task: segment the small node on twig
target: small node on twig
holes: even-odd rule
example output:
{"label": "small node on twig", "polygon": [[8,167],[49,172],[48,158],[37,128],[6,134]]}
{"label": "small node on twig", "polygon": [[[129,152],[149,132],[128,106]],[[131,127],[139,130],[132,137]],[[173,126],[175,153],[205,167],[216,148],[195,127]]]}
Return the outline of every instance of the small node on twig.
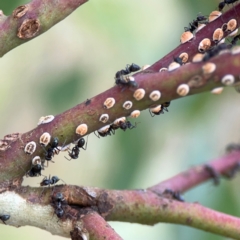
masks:
{"label": "small node on twig", "polygon": [[189,57],[187,53],[185,52],[184,52],[180,54],[179,57],[180,58],[182,59],[182,63],[186,63],[187,62]]}
{"label": "small node on twig", "polygon": [[204,54],[200,53],[198,53],[194,55],[192,59],[192,61],[193,63],[202,62],[203,58],[204,58]]}
{"label": "small node on twig", "polygon": [[168,71],[168,70],[169,69],[164,67],[160,69],[159,72],[163,72]]}
{"label": "small node on twig", "polygon": [[213,34],[212,38],[215,43],[217,43],[221,41],[224,35],[224,33],[222,29],[221,28],[217,28],[217,30],[216,28]]}
{"label": "small node on twig", "polygon": [[209,63],[211,62],[204,64],[202,67],[203,74],[206,75],[212,74],[216,69],[216,65],[213,63]]}
{"label": "small node on twig", "polygon": [[141,88],[140,88],[136,90],[135,91],[133,95],[134,98],[138,101],[139,101],[144,98],[145,94],[145,90]]}
{"label": "small node on twig", "polygon": [[104,102],[103,107],[104,105],[104,108],[108,109],[112,108],[115,104],[115,99],[111,97],[109,98],[107,98]]}
{"label": "small node on twig", "polygon": [[153,101],[158,101],[159,100],[161,96],[161,92],[159,90],[155,90],[151,92],[149,96],[149,98]]}
{"label": "small node on twig", "polygon": [[123,104],[123,108],[127,110],[129,110],[131,107],[132,109],[133,103],[130,101],[125,101]]}
{"label": "small node on twig", "polygon": [[107,114],[102,114],[99,119],[100,122],[105,123],[109,120],[109,115]]}
{"label": "small node on twig", "polygon": [[38,120],[38,125],[45,124],[51,122],[54,118],[54,116],[52,115],[47,115],[49,116],[44,116],[40,117],[39,122]]}
{"label": "small node on twig", "polygon": [[223,87],[218,87],[211,90],[212,95],[213,94],[217,95],[221,94],[224,89]]}
{"label": "small node on twig", "polygon": [[46,147],[50,142],[51,140],[51,135],[47,132],[45,132],[40,136],[39,141],[39,142],[41,145]]}
{"label": "small node on twig", "polygon": [[181,35],[181,36],[180,40],[181,44],[188,42],[194,38],[192,37],[194,37],[192,32],[188,31],[187,31],[185,32]]}
{"label": "small node on twig", "polygon": [[217,174],[217,171],[211,166],[206,164],[205,166],[204,164],[204,168],[208,173],[213,180],[214,184],[215,186],[216,184],[216,186],[220,184],[220,176],[218,172]]}
{"label": "small node on twig", "polygon": [[17,7],[13,12],[12,14],[14,18],[20,18],[22,17],[27,13],[28,9],[28,5],[24,5]]}
{"label": "small node on twig", "polygon": [[223,76],[221,80],[222,84],[226,85],[227,86],[231,86],[235,81],[235,79],[233,75],[232,74],[228,74],[224,76]]}
{"label": "small node on twig", "polygon": [[207,51],[211,46],[211,40],[209,38],[205,38],[199,43],[198,47],[198,51],[201,53],[203,53]]}
{"label": "small node on twig", "polygon": [[189,93],[190,89],[190,87],[186,84],[182,84],[180,85],[179,85],[176,92],[181,96],[185,96]]}
{"label": "small node on twig", "polygon": [[140,111],[139,110],[135,110],[131,112],[130,117],[132,118],[136,118],[140,116]]}
{"label": "small node on twig", "polygon": [[196,88],[202,86],[205,82],[203,79],[203,77],[199,75],[197,75],[193,76],[188,82],[187,85],[191,88]]}
{"label": "small node on twig", "polygon": [[21,39],[28,39],[32,38],[36,36],[40,29],[40,21],[37,19],[25,19],[21,25],[18,30],[17,36]]}
{"label": "small node on twig", "polygon": [[1,140],[0,141],[0,151],[4,151],[7,150],[10,146],[7,141]]}
{"label": "small node on twig", "polygon": [[86,134],[88,130],[88,128],[87,124],[81,124],[79,125],[78,125],[75,132],[77,132],[75,133],[82,136]]}
{"label": "small node on twig", "polygon": [[180,67],[181,65],[181,64],[175,61],[174,61],[170,63],[168,67],[168,71],[172,71]]}
{"label": "small node on twig", "polygon": [[227,22],[227,26],[226,31],[229,32],[233,32],[237,27],[237,23],[236,19],[232,19]]}
{"label": "small node on twig", "polygon": [[29,142],[26,144],[24,149],[25,153],[30,155],[34,153],[36,149],[36,143],[34,141],[30,141],[32,142]]}
{"label": "small node on twig", "polygon": [[215,20],[223,14],[219,11],[212,11],[209,16],[208,19],[208,21],[209,23]]}
{"label": "small node on twig", "polygon": [[42,162],[40,156],[35,156],[32,160],[32,165],[35,165],[43,163]]}
{"label": "small node on twig", "polygon": [[12,142],[16,141],[19,137],[20,139],[21,134],[19,133],[11,133],[13,134],[8,134],[4,136],[4,140]]}

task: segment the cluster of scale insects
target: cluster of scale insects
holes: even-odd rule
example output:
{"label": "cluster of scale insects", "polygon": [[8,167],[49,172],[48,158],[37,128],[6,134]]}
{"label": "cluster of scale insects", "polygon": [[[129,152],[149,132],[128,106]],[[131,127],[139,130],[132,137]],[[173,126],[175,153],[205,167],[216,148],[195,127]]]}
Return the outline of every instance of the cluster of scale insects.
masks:
{"label": "cluster of scale insects", "polygon": [[[201,54],[200,58],[197,53],[193,58],[192,62],[206,62],[213,57],[225,50],[229,50],[238,43],[237,42],[240,38],[240,34],[237,35],[237,20],[231,19],[228,23],[224,23],[222,27],[215,30],[212,40],[208,39],[204,39],[199,43],[198,50]],[[59,139],[55,136],[51,142],[51,135],[45,131],[40,138],[40,143],[44,150],[44,159],[42,160],[39,156],[35,156],[32,160],[32,164],[31,168],[25,175],[31,177],[42,176],[41,171],[44,170],[44,164],[50,162],[54,156],[65,148],[59,146]],[[127,88],[134,90],[133,97],[137,102],[144,98],[146,93],[144,89],[138,88],[138,84],[135,79],[131,74],[145,69],[140,67],[136,64],[132,63],[131,65],[127,65],[125,69],[117,71],[115,75],[115,84],[120,87],[123,91]],[[181,44],[191,41],[196,33],[200,30],[207,24],[220,16],[222,12],[214,11],[207,17],[200,14],[193,21],[189,23],[189,26],[184,28],[185,30],[180,39]],[[111,136],[118,129],[126,130],[135,128],[138,123],[133,124],[124,117],[120,117],[113,122],[97,130],[95,134],[99,137]],[[58,192],[52,198],[52,204],[54,211],[58,218],[64,217],[64,209],[67,204],[62,193]],[[67,147],[69,158],[65,157],[68,160],[79,158],[81,148],[86,150],[85,144],[85,140],[82,136],[77,141],[72,149]],[[188,62],[188,53],[183,53],[178,56],[175,56],[172,63],[166,68],[162,68],[158,71],[172,71]],[[167,111],[171,101],[160,104],[154,104],[149,108],[150,116],[154,116],[162,114]],[[56,184],[60,180],[56,175],[48,178],[45,176],[39,185],[43,187]],[[166,189],[162,195],[168,195],[172,198],[179,201],[184,201],[179,192],[175,192],[170,189]],[[186,96],[190,89],[188,84],[180,84],[177,89],[177,93],[181,96]],[[76,134],[81,136],[86,135],[88,128],[87,124],[83,123],[76,127]],[[155,102],[159,100],[162,93],[158,90],[153,90],[148,96],[151,101]],[[33,141],[26,144],[24,151],[31,155],[36,149],[36,143]],[[113,107],[115,103],[115,98],[107,98],[103,104],[104,109],[109,109]],[[39,119],[38,125],[49,123],[54,120],[54,116],[50,115]],[[225,5],[233,4],[239,0],[223,0],[218,6],[219,11],[224,9]],[[229,85],[234,82],[233,76],[227,76],[222,78],[222,84]],[[217,185],[217,176],[211,166],[206,165],[206,170],[214,178]],[[133,102],[129,100],[123,103],[122,107],[126,110],[130,110],[133,106]],[[102,114],[98,120],[103,123],[108,123],[109,119],[109,114]],[[130,113],[130,117],[136,118],[140,115],[140,111],[136,109]],[[5,225],[10,216],[11,215],[0,215],[0,219]],[[231,41],[227,44],[223,41],[227,37],[232,37]],[[214,71],[214,63],[205,71]],[[87,100],[85,104],[87,106],[91,104],[91,100]],[[226,82],[223,81],[226,77]],[[237,54],[240,52],[236,50]]]}
{"label": "cluster of scale insects", "polygon": [[[52,162],[53,157],[61,151],[69,150],[68,151],[69,158],[64,157],[69,160],[78,158],[80,153],[80,148],[86,150],[85,143],[85,139],[81,137],[81,138],[76,141],[75,145],[71,148],[68,146],[59,147],[59,139],[55,136],[51,142],[51,135],[46,132],[40,136],[39,141],[40,145],[44,150],[44,159],[42,160],[39,156],[35,156],[32,160],[32,165],[30,170],[26,174],[27,177],[35,177],[42,176],[42,170],[44,170],[44,166],[45,162]],[[62,218],[64,214],[64,207],[66,203],[62,193],[58,193],[52,197],[52,205],[55,210],[54,211],[58,218]],[[41,182],[40,181],[40,186],[44,187],[57,184],[56,183],[61,179],[57,176],[47,177],[45,176]],[[30,155],[33,154],[36,149],[36,143],[32,141],[32,142],[27,143],[24,149],[25,153]]]}

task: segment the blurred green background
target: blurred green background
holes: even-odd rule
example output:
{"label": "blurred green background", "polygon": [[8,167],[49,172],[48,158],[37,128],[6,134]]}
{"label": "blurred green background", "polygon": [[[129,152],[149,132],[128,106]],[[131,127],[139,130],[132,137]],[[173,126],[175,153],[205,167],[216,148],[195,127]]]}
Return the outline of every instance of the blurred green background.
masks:
{"label": "blurred green background", "polygon": [[[199,0],[195,1],[152,0],[144,1],[100,0],[102,1],[90,1],[82,6],[66,19],[41,36],[7,53],[0,61],[1,81],[0,96],[0,114],[1,136],[15,132],[26,132],[36,127],[40,116],[60,113],[109,88],[114,85],[114,75],[117,70],[124,68],[126,64],[134,62],[140,65],[152,64],[177,46],[184,27],[200,12],[207,15],[211,11],[217,8],[218,1]],[[116,189],[146,188],[170,177],[195,165],[204,163],[223,154],[225,146],[231,142],[240,142],[240,112],[239,103],[240,95],[231,88],[227,88],[219,97],[206,93],[171,102],[169,113],[151,118],[148,111],[142,112],[137,128],[127,132],[118,131],[115,136],[99,139],[90,134],[87,151],[82,151],[78,160],[67,161],[62,154],[55,158],[55,163],[50,165],[43,174],[59,175],[66,183]],[[110,222],[111,226],[126,240],[164,239],[196,239],[222,240],[226,238],[187,227],[160,223],[155,226],[144,226],[137,224]],[[188,192],[184,196],[187,201],[200,203],[210,208],[236,216],[240,216],[240,193],[238,188],[240,176],[230,182],[223,180],[217,189],[210,181]],[[20,239],[39,239],[59,240],[63,238],[33,227],[16,228],[0,225],[0,238],[5,240]],[[15,7],[28,2],[17,0],[13,1],[1,1],[0,9],[8,16]],[[29,178],[24,181],[25,185],[37,186],[42,178]]]}

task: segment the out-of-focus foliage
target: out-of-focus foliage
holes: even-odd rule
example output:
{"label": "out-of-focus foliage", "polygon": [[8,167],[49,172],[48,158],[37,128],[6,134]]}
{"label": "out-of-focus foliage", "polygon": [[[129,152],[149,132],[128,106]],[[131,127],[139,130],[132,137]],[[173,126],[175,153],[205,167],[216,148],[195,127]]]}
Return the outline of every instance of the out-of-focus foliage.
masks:
{"label": "out-of-focus foliage", "polygon": [[[1,76],[0,81],[1,85],[0,92],[1,96],[0,111],[1,136],[14,132],[26,132],[36,127],[39,117],[50,114],[56,115],[113,86],[115,72],[133,62],[141,65],[152,64],[178,45],[180,36],[184,28],[200,12],[206,15],[217,7],[218,1],[175,1],[171,0],[127,1],[117,0],[113,1],[101,0],[86,3],[66,19],[41,36],[7,53],[0,61]],[[87,151],[81,151],[79,159],[68,162],[61,153],[43,174],[57,175],[67,183],[117,189],[145,188],[164,180],[194,165],[203,163],[222,154],[226,145],[230,142],[240,140],[239,129],[240,110],[239,105],[240,96],[232,88],[228,88],[219,96],[214,96],[209,93],[189,97],[172,102],[168,113],[151,118],[147,110],[142,113],[136,129],[123,132],[119,131],[113,136],[100,139],[91,134],[89,138]],[[162,239],[208,239],[221,240],[225,238],[186,227],[167,224],[159,224],[153,227],[124,223],[110,223],[125,240]],[[216,189],[210,181],[185,194],[185,200],[192,202],[198,201],[205,206],[234,215],[240,215],[239,204],[238,178],[230,182],[223,181]],[[62,239],[46,232],[32,227],[16,228],[0,226],[0,235],[3,240],[18,239]],[[2,1],[0,8],[8,15],[15,7],[27,2],[20,1]],[[23,184],[37,186],[42,178],[28,178]]]}

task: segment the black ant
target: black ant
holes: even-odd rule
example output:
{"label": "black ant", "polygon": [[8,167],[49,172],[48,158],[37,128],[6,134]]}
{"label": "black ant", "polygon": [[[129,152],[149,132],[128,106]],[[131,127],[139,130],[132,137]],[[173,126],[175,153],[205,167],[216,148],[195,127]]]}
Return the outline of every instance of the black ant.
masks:
{"label": "black ant", "polygon": [[52,177],[51,179],[49,175],[49,178],[45,177],[40,184],[40,186],[48,186],[56,184],[60,179],[56,176],[52,176]]}
{"label": "black ant", "polygon": [[168,102],[164,102],[162,105],[162,109],[168,112],[168,109],[167,109],[170,105],[171,102],[169,100]]}
{"label": "black ant", "polygon": [[204,165],[205,169],[209,174],[212,178],[213,179],[214,185],[219,185],[220,181],[220,176],[217,172],[213,167],[209,165],[205,165],[205,167]]}
{"label": "black ant", "polygon": [[120,129],[123,129],[121,130],[126,131],[126,129],[132,129],[136,127],[136,122],[135,125],[131,125],[133,124],[129,121],[125,121],[127,122],[124,122],[119,125]]}
{"label": "black ant", "polygon": [[232,144],[228,144],[228,146],[226,148],[226,152],[229,153],[233,151],[240,151],[240,144],[230,143]]}
{"label": "black ant", "polygon": [[179,201],[184,202],[184,198],[181,196],[180,192],[176,192],[170,189],[165,189],[165,192],[164,190],[163,195],[169,195],[173,198],[172,199]]}
{"label": "black ant", "polygon": [[114,122],[114,123],[110,125],[111,130],[113,131],[119,129],[119,128],[123,130],[124,131],[126,131],[128,129],[132,129],[136,127],[136,122],[135,125],[131,125],[133,124],[129,121],[127,121],[125,117],[121,117],[123,118],[120,118],[115,121]]}
{"label": "black ant", "polygon": [[116,78],[120,77],[122,75],[127,75],[133,72],[139,71],[141,69],[140,66],[139,66],[136,64],[132,63],[131,65],[127,64],[126,68],[117,72],[115,75]]}
{"label": "black ant", "polygon": [[178,57],[174,57],[174,62],[179,63],[177,64],[183,65],[183,63],[182,58]]}
{"label": "black ant", "polygon": [[233,38],[231,42],[232,46],[236,45],[238,40],[240,40],[240,34],[237,35]]}
{"label": "black ant", "polygon": [[206,24],[208,22],[206,21],[207,19],[208,18],[200,14],[199,13],[196,19],[194,19],[190,24],[189,22],[189,27],[185,27],[184,30],[185,28],[185,32],[188,31],[190,31],[192,33],[198,28],[199,22],[200,24],[202,23]]}
{"label": "black ant", "polygon": [[35,164],[37,165],[33,165],[30,170],[26,173],[26,176],[33,177],[41,176],[41,170],[43,170],[42,166],[40,165],[42,164]]}
{"label": "black ant", "polygon": [[80,138],[77,142],[77,144],[73,147],[71,151],[68,151],[68,153],[70,157],[70,159],[69,159],[65,157],[66,159],[70,161],[72,159],[77,159],[79,155],[80,151],[80,147],[81,148],[85,150],[87,149],[87,143],[85,149],[84,147],[85,143],[85,139],[84,138]]}
{"label": "black ant", "polygon": [[226,4],[227,5],[232,4],[238,1],[239,0],[225,0],[221,2],[220,2],[218,6],[220,12],[221,11],[222,11]]}
{"label": "black ant", "polygon": [[204,57],[203,56],[203,61],[206,61],[213,57],[218,55],[221,51],[226,50],[233,48],[231,47],[236,45],[238,40],[240,40],[240,34],[239,34],[234,37],[233,38],[230,43],[231,44],[222,43],[213,47],[206,51]]}
{"label": "black ant", "polygon": [[94,134],[99,138],[101,137],[99,136],[104,137],[105,137],[109,135],[110,136],[113,134],[115,134],[115,132],[111,125],[107,125],[97,130],[98,136],[95,131]]}
{"label": "black ant", "polygon": [[203,59],[204,62],[209,60],[211,58],[218,55],[221,52],[219,51],[227,50],[231,49],[232,45],[230,44],[223,43],[218,45],[217,45],[213,47],[206,51],[204,56]]}
{"label": "black ant", "polygon": [[232,179],[237,173],[238,172],[240,171],[240,162],[237,162],[231,169],[227,171],[222,174],[223,176],[229,179]]}
{"label": "black ant", "polygon": [[155,107],[149,109],[150,115],[153,117],[156,115],[164,114],[164,111],[168,112],[168,107],[169,107],[171,102],[169,101],[170,102],[165,102],[162,104]]}
{"label": "black ant", "polygon": [[5,221],[9,220],[10,219],[10,215],[0,215],[0,220],[2,220],[2,222],[6,225],[7,225]]}
{"label": "black ant", "polygon": [[59,140],[56,136],[53,140],[53,141],[50,146],[47,150],[45,156],[45,160],[50,161],[51,161],[54,155],[54,154],[58,154],[60,150],[58,147],[59,141]]}
{"label": "black ant", "polygon": [[134,78],[130,76],[125,76],[127,75],[134,72],[139,71],[141,69],[140,66],[137,65],[133,63],[131,65],[127,65],[124,71],[124,69],[123,69],[119,71],[115,74],[115,81],[116,85],[123,86],[128,86],[137,87],[137,83],[135,82]]}
{"label": "black ant", "polygon": [[55,196],[56,197],[52,197],[53,202],[53,206],[55,209],[54,213],[56,214],[58,218],[62,218],[64,214],[64,211],[62,207],[64,207],[61,205],[66,204],[66,202],[64,198],[62,193],[58,192]]}
{"label": "black ant", "polygon": [[85,103],[85,106],[89,105],[91,102],[90,98],[89,100],[88,98]]}

